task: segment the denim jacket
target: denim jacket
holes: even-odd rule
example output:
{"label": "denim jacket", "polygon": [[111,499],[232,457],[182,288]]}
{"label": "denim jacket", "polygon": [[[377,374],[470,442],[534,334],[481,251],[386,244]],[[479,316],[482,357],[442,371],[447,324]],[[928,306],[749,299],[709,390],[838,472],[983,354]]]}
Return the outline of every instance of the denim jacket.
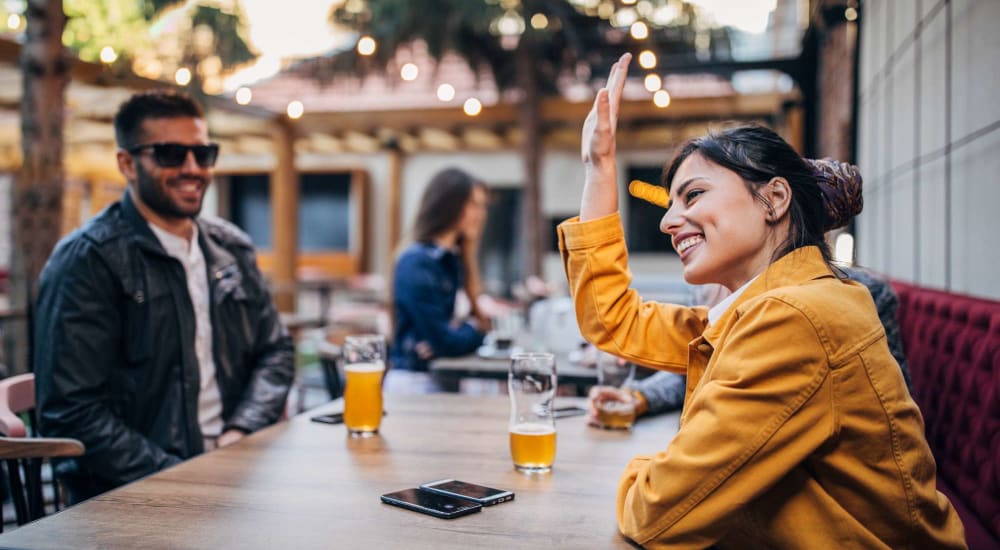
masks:
{"label": "denim jacket", "polygon": [[427,360],[421,359],[415,349],[418,343],[425,342],[430,346],[434,357],[460,356],[471,353],[482,344],[484,334],[468,321],[452,322],[456,296],[464,283],[461,260],[455,253],[442,247],[424,243],[414,243],[405,249],[399,257],[395,268],[393,297],[395,321],[394,340],[391,351],[391,364],[394,369],[421,371],[428,370]]}

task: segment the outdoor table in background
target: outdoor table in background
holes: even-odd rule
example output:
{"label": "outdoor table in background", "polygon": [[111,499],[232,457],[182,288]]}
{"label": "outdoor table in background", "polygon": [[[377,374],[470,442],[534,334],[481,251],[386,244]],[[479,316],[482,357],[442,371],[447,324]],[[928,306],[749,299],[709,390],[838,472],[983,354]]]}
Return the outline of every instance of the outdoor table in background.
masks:
{"label": "outdoor table in background", "polygon": [[[511,361],[509,357],[488,358],[474,354],[460,357],[448,358],[436,358],[431,361],[429,367],[432,374],[435,378],[452,384],[457,387],[458,381],[464,378],[480,378],[500,380],[507,380],[508,372]],[[556,367],[559,385],[569,384],[574,386],[578,395],[585,395],[588,388],[597,383],[596,369],[573,363],[563,356],[557,356],[557,363]]]}
{"label": "outdoor table in background", "polygon": [[[252,435],[234,445],[197,458],[1,536],[1,547],[36,548],[402,548],[632,548],[618,532],[614,513],[617,481],[630,456],[663,450],[677,431],[677,414],[642,419],[631,433],[588,428],[583,416],[557,420],[557,454],[552,474],[530,477],[514,471],[508,448],[508,398],[436,394],[415,396],[387,396],[381,436],[369,439],[347,439],[345,426],[311,423],[308,416],[341,407],[338,401]],[[442,478],[453,478],[515,491],[516,499],[455,520],[444,520],[382,504],[379,495]],[[584,402],[575,398],[557,398],[557,405]]]}

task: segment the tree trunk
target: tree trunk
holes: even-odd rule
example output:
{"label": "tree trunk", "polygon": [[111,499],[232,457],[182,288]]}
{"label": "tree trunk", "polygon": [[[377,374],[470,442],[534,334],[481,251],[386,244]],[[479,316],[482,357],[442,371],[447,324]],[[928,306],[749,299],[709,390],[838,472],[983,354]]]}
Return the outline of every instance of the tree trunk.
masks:
{"label": "tree trunk", "polygon": [[520,125],[523,133],[522,154],[524,166],[524,182],[522,208],[524,235],[524,276],[535,275],[544,277],[542,270],[542,260],[548,236],[542,213],[540,195],[540,178],[542,151],[540,100],[539,87],[529,44],[530,38],[524,35],[515,53],[519,86],[522,93],[518,106]]}
{"label": "tree trunk", "polygon": [[[26,8],[26,40],[22,49],[20,61],[23,77],[20,117],[21,123],[22,166],[13,188],[13,251],[11,275],[11,302],[14,308],[26,310],[30,322],[38,275],[60,236],[62,213],[62,197],[64,181],[63,158],[63,138],[65,91],[68,84],[68,60],[64,53],[62,36],[66,21],[61,0],[28,0]],[[28,369],[30,325],[13,329],[16,345],[14,355],[8,358],[15,373]]]}

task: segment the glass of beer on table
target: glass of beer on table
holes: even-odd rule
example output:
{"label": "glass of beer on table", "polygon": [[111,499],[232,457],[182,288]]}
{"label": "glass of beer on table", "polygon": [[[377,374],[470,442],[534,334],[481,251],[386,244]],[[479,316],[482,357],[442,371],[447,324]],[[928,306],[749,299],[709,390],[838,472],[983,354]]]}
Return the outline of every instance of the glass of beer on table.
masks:
{"label": "glass of beer on table", "polygon": [[550,471],[555,458],[556,444],[555,422],[552,409],[557,385],[557,376],[554,356],[549,353],[517,353],[512,356],[508,378],[508,385],[511,408],[509,432],[511,454],[515,468],[523,473],[542,473]]}
{"label": "glass of beer on table", "polygon": [[369,437],[377,434],[382,417],[382,382],[385,371],[385,338],[376,334],[351,335],[345,338],[344,351],[346,383],[344,394],[344,422],[351,437]]}
{"label": "glass of beer on table", "polygon": [[629,430],[633,426],[636,417],[635,402],[631,391],[635,370],[635,365],[608,353],[599,351],[597,357],[597,372],[598,384],[603,390],[594,405],[597,412],[596,421],[598,426],[607,429]]}

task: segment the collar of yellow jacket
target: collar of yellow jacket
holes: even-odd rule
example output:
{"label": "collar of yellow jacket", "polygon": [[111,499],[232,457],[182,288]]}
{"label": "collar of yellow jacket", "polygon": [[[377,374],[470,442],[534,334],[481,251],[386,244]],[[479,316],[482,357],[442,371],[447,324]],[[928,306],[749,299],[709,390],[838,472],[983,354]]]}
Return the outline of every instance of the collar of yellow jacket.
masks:
{"label": "collar of yellow jacket", "polygon": [[811,280],[833,276],[832,272],[824,260],[822,254],[817,246],[806,246],[792,251],[773,263],[753,281],[750,285],[729,307],[718,320],[707,328],[702,336],[711,345],[715,347],[721,336],[731,322],[740,305],[752,299],[776,288],[799,285]]}

